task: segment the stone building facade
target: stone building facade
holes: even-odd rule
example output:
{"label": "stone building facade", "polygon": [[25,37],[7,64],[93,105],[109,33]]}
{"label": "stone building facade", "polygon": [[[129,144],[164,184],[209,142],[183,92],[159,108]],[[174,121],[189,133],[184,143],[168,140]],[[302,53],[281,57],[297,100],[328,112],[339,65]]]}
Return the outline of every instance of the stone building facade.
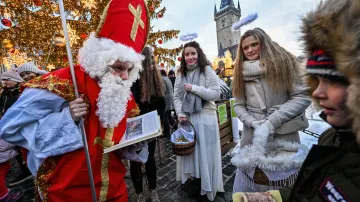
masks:
{"label": "stone building facade", "polygon": [[233,23],[237,22],[241,16],[240,1],[236,7],[233,0],[221,0],[220,10],[217,10],[216,4],[214,10],[214,19],[216,23],[217,40],[218,54],[219,57],[223,57],[226,51],[229,50],[234,60],[236,57],[237,47],[239,43],[240,37],[240,31],[233,32],[231,29]]}

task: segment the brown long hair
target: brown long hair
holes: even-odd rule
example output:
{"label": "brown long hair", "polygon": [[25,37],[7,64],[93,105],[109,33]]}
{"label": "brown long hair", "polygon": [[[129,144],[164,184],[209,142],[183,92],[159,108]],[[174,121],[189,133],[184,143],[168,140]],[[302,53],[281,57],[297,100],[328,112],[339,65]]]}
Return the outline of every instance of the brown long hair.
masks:
{"label": "brown long hair", "polygon": [[265,77],[270,86],[275,90],[284,90],[282,89],[291,90],[294,80],[299,78],[300,72],[300,62],[297,57],[292,54],[283,48],[275,42],[271,40],[270,36],[266,34],[263,30],[259,28],[254,28],[256,29],[246,31],[241,37],[237,52],[237,56],[234,71],[234,77],[232,85],[233,89],[233,94],[235,98],[240,98],[244,93],[243,65],[243,63],[246,59],[243,53],[242,46],[242,42],[246,37],[253,36],[257,39],[260,44],[261,53],[260,54],[260,63],[265,65]]}
{"label": "brown long hair", "polygon": [[206,66],[210,65],[210,63],[207,59],[206,56],[200,46],[196,41],[192,41],[187,43],[186,43],[183,48],[180,65],[179,72],[180,73],[186,76],[187,64],[186,66],[185,55],[185,48],[188,47],[192,47],[196,49],[198,56],[198,65],[200,69],[200,72],[204,72],[206,67]]}
{"label": "brown long hair", "polygon": [[140,74],[141,97],[140,101],[143,103],[148,102],[150,102],[151,97],[164,97],[164,86],[160,72],[156,66],[153,57],[153,53],[150,47],[145,47],[142,52],[142,53],[145,57],[145,58],[142,63],[143,69],[143,70]]}

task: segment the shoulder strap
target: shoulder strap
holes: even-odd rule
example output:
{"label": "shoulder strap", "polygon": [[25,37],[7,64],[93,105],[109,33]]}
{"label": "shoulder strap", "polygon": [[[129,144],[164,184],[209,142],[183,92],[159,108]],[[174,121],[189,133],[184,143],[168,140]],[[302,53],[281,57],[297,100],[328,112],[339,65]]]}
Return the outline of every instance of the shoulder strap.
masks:
{"label": "shoulder strap", "polygon": [[267,109],[266,106],[261,98],[261,97],[258,92],[256,88],[254,83],[253,82],[249,82],[249,84],[254,94],[257,101],[260,106],[261,110],[265,110]]}

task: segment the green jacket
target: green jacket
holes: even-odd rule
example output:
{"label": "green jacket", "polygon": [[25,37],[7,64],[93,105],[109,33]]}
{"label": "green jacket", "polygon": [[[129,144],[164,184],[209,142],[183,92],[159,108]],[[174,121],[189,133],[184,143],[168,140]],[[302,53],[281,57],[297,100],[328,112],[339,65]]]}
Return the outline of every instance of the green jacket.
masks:
{"label": "green jacket", "polygon": [[280,189],[281,196],[284,202],[319,202],[328,201],[351,202],[360,201],[360,147],[356,142],[354,134],[349,130],[336,130],[332,128],[324,132],[319,139],[319,145],[314,145],[310,151],[300,170],[299,174],[295,183],[291,186]]}

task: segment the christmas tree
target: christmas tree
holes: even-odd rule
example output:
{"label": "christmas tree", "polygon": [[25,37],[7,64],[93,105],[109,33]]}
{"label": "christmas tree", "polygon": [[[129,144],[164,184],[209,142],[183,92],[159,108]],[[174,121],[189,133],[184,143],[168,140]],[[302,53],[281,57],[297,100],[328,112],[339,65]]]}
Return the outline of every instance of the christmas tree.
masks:
{"label": "christmas tree", "polygon": [[[0,20],[4,28],[0,32],[0,37],[3,47],[0,52],[2,63],[14,62],[14,52],[18,53],[16,62],[20,63],[27,60],[32,60],[42,67],[46,67],[50,70],[56,67],[63,67],[68,65],[64,39],[62,30],[58,4],[56,0],[0,0]],[[110,0],[65,0],[64,4],[67,20],[67,25],[73,56],[77,55],[79,49],[90,33],[95,31],[99,23],[101,14]],[[183,47],[171,49],[162,48],[158,45],[178,36],[179,30],[153,31],[154,27],[151,27],[151,32],[147,43],[154,48],[154,54],[158,56],[158,61],[163,64],[165,62],[171,65],[175,64],[174,60]],[[167,8],[160,8],[161,0],[148,0],[147,3],[151,19],[157,19],[162,18]],[[19,60],[19,55],[22,56]]]}
{"label": "christmas tree", "polygon": [[[160,62],[160,66],[164,68],[164,62],[171,66],[175,66],[175,60],[177,55],[179,55],[180,51],[181,51],[183,46],[182,45],[179,47],[171,49],[163,48],[158,45],[168,41],[174,38],[178,38],[179,30],[175,30],[157,31],[153,31],[154,27],[151,27],[151,32],[149,37],[148,44],[154,48],[154,55],[158,57],[158,61]],[[162,18],[166,10],[166,8],[164,7],[160,9],[160,5],[162,1],[163,0],[148,0],[147,2],[151,17],[152,20]]]}

